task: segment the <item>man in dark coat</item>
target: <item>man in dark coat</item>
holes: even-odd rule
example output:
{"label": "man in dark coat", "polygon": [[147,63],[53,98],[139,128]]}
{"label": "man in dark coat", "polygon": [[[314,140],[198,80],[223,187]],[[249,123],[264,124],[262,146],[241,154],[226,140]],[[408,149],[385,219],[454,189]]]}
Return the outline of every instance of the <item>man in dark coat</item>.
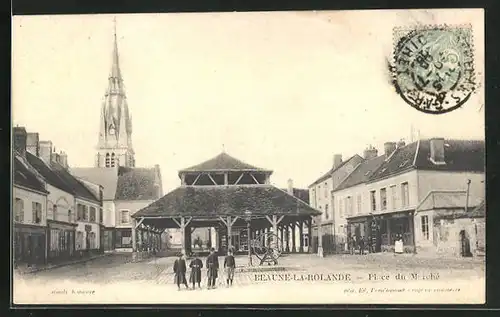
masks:
{"label": "man in dark coat", "polygon": [[201,260],[198,257],[196,253],[195,252],[194,257],[194,258],[190,263],[191,272],[190,277],[190,283],[192,283],[193,287],[194,290],[195,288],[195,284],[197,283],[200,289],[201,287],[201,269],[203,268],[203,264]]}
{"label": "man in dark coat", "polygon": [[175,260],[173,270],[175,274],[175,282],[178,286],[178,290],[180,290],[180,284],[184,284],[185,285],[187,289],[189,289],[186,278],[185,273],[186,275],[186,263],[185,259],[184,254],[180,254],[178,259]]}
{"label": "man in dark coat", "polygon": [[229,251],[227,256],[225,258],[224,263],[224,267],[226,270],[227,280],[226,278],[227,284],[227,286],[232,286],[233,282],[234,275],[235,269],[235,259],[232,251]]}
{"label": "man in dark coat", "polygon": [[214,248],[210,248],[210,254],[207,258],[206,262],[208,281],[208,289],[215,288],[216,282],[218,275],[219,264],[217,255]]}

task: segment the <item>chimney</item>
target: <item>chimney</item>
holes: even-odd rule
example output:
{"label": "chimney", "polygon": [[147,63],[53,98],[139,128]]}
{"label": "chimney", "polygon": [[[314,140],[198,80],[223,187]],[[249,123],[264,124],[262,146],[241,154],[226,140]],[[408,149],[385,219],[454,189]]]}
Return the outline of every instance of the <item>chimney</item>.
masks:
{"label": "chimney", "polygon": [[36,156],[39,156],[39,133],[28,133],[27,136],[27,146],[26,150],[30,153]]}
{"label": "chimney", "polygon": [[335,154],[333,157],[333,167],[334,169],[338,167],[342,162],[342,155],[340,154]]}
{"label": "chimney", "polygon": [[25,128],[23,127],[14,127],[13,132],[13,138],[14,148],[20,155],[24,156],[26,155],[27,139],[27,133]]}
{"label": "chimney", "polygon": [[384,145],[384,153],[386,157],[389,157],[396,149],[396,142],[385,142]]}
{"label": "chimney", "polygon": [[60,165],[67,169],[69,167],[68,163],[67,154],[65,152],[61,151],[58,155],[59,161],[58,161]]}
{"label": "chimney", "polygon": [[374,158],[378,156],[378,150],[371,145],[365,149],[363,154],[365,160],[366,159],[370,159]]}
{"label": "chimney", "polygon": [[39,144],[39,156],[42,160],[48,164],[49,164],[51,160],[52,150],[53,146],[51,141],[40,141]]}
{"label": "chimney", "polygon": [[293,181],[292,179],[288,179],[288,185],[287,190],[288,194],[292,195],[292,196],[294,195],[293,190]]}
{"label": "chimney", "polygon": [[51,154],[51,162],[55,162],[59,163],[60,160],[59,155],[59,154],[54,152],[52,153]]}
{"label": "chimney", "polygon": [[401,140],[397,142],[397,148],[400,148],[405,146],[406,145],[404,140]]}
{"label": "chimney", "polygon": [[431,161],[435,164],[445,164],[444,142],[444,138],[434,138],[430,140],[430,157]]}

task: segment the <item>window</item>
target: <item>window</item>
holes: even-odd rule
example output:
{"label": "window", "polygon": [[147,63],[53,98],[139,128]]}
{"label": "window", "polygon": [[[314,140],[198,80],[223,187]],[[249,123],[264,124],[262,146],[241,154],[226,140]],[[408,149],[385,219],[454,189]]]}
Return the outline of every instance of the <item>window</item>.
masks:
{"label": "window", "polygon": [[70,210],[68,210],[68,222],[73,222],[73,220],[72,211]]}
{"label": "window", "polygon": [[57,220],[57,205],[54,204],[53,207],[53,220]]}
{"label": "window", "polygon": [[346,207],[346,212],[345,212],[347,216],[353,215],[352,214],[353,205],[352,202],[352,197],[350,196],[349,195],[346,199],[346,203],[345,201]]}
{"label": "window", "polygon": [[84,205],[83,207],[84,211],[84,219],[82,220],[86,221],[89,221],[89,210],[88,206]]}
{"label": "window", "polygon": [[325,198],[328,198],[328,187],[326,181],[324,185],[325,187],[324,191],[325,195]]}
{"label": "window", "polygon": [[91,219],[88,221],[92,222],[95,222],[96,220],[96,208],[94,207],[90,207],[90,215],[89,219]]}
{"label": "window", "polygon": [[325,214],[324,212],[325,216],[325,219],[329,219],[329,206],[327,203],[325,206]]}
{"label": "window", "polygon": [[106,167],[110,167],[110,154],[108,153],[106,153],[105,165]]}
{"label": "window", "polygon": [[130,215],[128,210],[122,210],[121,213],[121,222],[122,224],[126,224],[130,223]]}
{"label": "window", "polygon": [[37,202],[33,202],[32,205],[32,212],[33,216],[32,221],[37,224],[41,223],[42,219],[42,206],[41,204]]}
{"label": "window", "polygon": [[76,234],[76,249],[79,250],[84,248],[84,243],[83,232],[81,231],[77,231]]}
{"label": "window", "polygon": [[19,198],[15,198],[15,221],[18,222],[24,222],[24,202],[23,200]]}
{"label": "window", "polygon": [[409,193],[408,182],[406,182],[401,184],[401,201],[402,207],[407,207],[409,204]]}
{"label": "window", "polygon": [[421,217],[421,225],[422,235],[424,239],[429,240],[429,227],[428,216],[426,215],[422,216]]}
{"label": "window", "polygon": [[361,195],[358,195],[357,198],[357,213],[361,214],[362,212],[361,207],[362,209],[362,199]]}
{"label": "window", "polygon": [[397,195],[396,191],[396,187],[397,186],[394,185],[390,186],[391,203],[391,207],[393,210],[397,209],[397,207],[396,203],[397,199],[396,195]]}
{"label": "window", "polygon": [[103,223],[103,210],[104,209],[100,208],[99,213],[99,223]]}
{"label": "window", "polygon": [[81,221],[84,220],[85,214],[84,206],[81,204],[77,204],[77,221]]}
{"label": "window", "polygon": [[370,197],[371,207],[371,211],[375,211],[376,209],[376,191],[370,191]]}
{"label": "window", "polygon": [[382,210],[386,210],[387,208],[387,193],[386,188],[382,188],[380,191],[381,209]]}
{"label": "window", "polygon": [[59,251],[60,247],[59,249],[60,243],[59,245],[60,235],[60,231],[57,229],[51,229],[50,232],[50,251]]}
{"label": "window", "polygon": [[115,167],[115,153],[112,153],[111,156],[111,167]]}

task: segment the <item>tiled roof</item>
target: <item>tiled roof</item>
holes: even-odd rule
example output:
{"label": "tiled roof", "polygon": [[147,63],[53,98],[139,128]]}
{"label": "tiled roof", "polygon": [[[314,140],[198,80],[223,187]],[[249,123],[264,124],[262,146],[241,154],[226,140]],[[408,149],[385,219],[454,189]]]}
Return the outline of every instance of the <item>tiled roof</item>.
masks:
{"label": "tiled roof", "polygon": [[65,168],[58,163],[52,161],[50,165],[54,173],[55,173],[66,183],[72,188],[75,196],[99,203],[99,198],[90,190],[76,178]]}
{"label": "tiled roof", "polygon": [[485,145],[484,141],[474,140],[445,140],[445,150],[444,154],[446,164],[440,165],[436,165],[430,161],[430,140],[424,139],[407,145],[396,150],[387,161],[382,164],[376,172],[372,174],[369,181],[375,181],[414,168],[422,170],[451,171],[472,171],[483,172],[485,168]]}
{"label": "tiled roof", "polygon": [[44,184],[37,178],[33,172],[29,170],[29,169],[21,160],[17,155],[14,155],[13,164],[13,170],[14,174],[13,181],[14,179],[14,184],[29,188],[40,192],[47,193],[49,192],[45,188]]}
{"label": "tiled roof", "polygon": [[158,191],[156,179],[156,168],[137,168],[119,167],[118,172],[118,177],[115,198],[117,200],[153,200],[158,199]]}
{"label": "tiled roof", "polygon": [[485,217],[486,209],[485,205],[485,201],[484,200],[470,213],[470,217]]}
{"label": "tiled roof", "polygon": [[30,165],[34,167],[39,174],[44,178],[47,183],[70,194],[75,194],[75,192],[72,187],[72,186],[68,184],[57,174],[42,160],[38,157],[26,151],[26,158]]}
{"label": "tiled roof", "polygon": [[370,177],[380,166],[385,160],[385,155],[379,156],[371,159],[367,159],[363,160],[349,176],[334,190],[338,191],[343,189],[352,187],[362,183],[365,183]]}
{"label": "tiled roof", "polygon": [[314,209],[304,202],[271,185],[260,185],[258,186],[194,186],[179,187],[148,206],[138,211],[133,217],[148,216],[161,216],[168,217],[182,215],[190,216],[219,215],[244,215],[245,211],[251,210],[254,215],[318,215],[321,213]]}
{"label": "tiled roof", "polygon": [[468,207],[474,207],[479,205],[484,200],[480,197],[476,197],[471,195],[467,198],[466,191],[433,191],[428,194],[419,204],[417,208],[418,212],[436,209],[459,208],[465,209],[466,202],[468,198]]}
{"label": "tiled roof", "polygon": [[[309,191],[310,190],[306,189],[293,188],[293,196],[309,204]],[[286,189],[281,189],[284,191],[288,193],[288,190]]]}
{"label": "tiled roof", "polygon": [[302,189],[294,188],[293,190],[293,194],[294,196],[308,204],[309,204],[309,190],[307,189]]}
{"label": "tiled roof", "polygon": [[75,176],[87,181],[103,186],[103,200],[114,200],[115,198],[118,180],[118,173],[117,169],[113,168],[92,167],[90,168],[71,168],[70,171]]}
{"label": "tiled roof", "polygon": [[313,186],[321,182],[322,182],[332,176],[332,175],[335,171],[339,169],[354,158],[354,157],[358,155],[355,155],[344,161],[336,167],[332,167],[329,171],[315,181],[309,186]]}
{"label": "tiled roof", "polygon": [[269,171],[251,165],[246,163],[231,156],[225,153],[221,153],[215,157],[197,165],[181,170],[180,173],[184,172],[221,171],[235,170],[250,171]]}

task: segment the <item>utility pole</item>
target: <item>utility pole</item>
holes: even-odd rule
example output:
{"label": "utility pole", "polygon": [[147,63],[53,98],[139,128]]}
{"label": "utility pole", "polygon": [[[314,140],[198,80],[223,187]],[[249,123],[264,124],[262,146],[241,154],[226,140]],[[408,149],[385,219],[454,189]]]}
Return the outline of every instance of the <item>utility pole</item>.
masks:
{"label": "utility pole", "polygon": [[467,185],[466,196],[465,209],[465,213],[469,212],[468,211],[469,199],[470,186],[471,180],[469,179],[467,179]]}

